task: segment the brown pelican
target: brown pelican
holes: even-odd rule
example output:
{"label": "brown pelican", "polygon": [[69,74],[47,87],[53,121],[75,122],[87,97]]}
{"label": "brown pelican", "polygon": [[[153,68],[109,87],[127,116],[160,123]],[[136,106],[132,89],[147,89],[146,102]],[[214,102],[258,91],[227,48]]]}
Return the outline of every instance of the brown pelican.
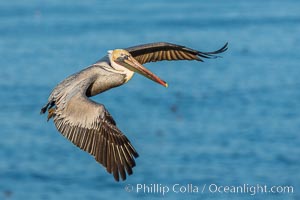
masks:
{"label": "brown pelican", "polygon": [[216,51],[208,52],[203,52],[199,51],[175,44],[161,42],[141,45],[123,49],[117,49],[109,51],[107,55],[92,65],[81,71],[70,76],[57,85],[49,96],[47,104],[41,109],[41,113],[45,113],[48,109],[48,119],[53,118],[55,125],[59,132],[67,138],[78,147],[94,156],[95,160],[103,165],[107,170],[107,172],[112,173],[116,181],[119,181],[119,175],[124,181],[126,178],[126,174],[131,175],[132,169],[135,165],[135,159],[139,155],[128,139],[117,127],[113,118],[102,104],[92,101],[89,97],[96,95],[110,89],[121,85],[129,81],[135,72],[140,74],[166,87],[168,86],[166,82],[161,79],[143,66],[144,63],[166,60],[192,60],[203,61],[202,58],[217,58],[216,54],[222,53],[227,50],[227,42],[223,47]]}

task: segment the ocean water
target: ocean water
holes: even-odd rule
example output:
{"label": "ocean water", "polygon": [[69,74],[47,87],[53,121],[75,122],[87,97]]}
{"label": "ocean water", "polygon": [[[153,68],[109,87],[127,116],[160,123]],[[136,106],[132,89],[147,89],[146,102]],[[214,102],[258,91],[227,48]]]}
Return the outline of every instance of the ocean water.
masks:
{"label": "ocean water", "polygon": [[[258,0],[166,1],[68,1],[39,1],[35,0],[21,1],[0,1],[0,99],[1,103],[0,122],[1,131],[0,150],[0,199],[106,199],[111,198],[124,199],[300,199],[300,46],[300,2],[296,0],[276,0],[262,1]],[[189,61],[149,63],[147,67],[169,83],[168,89],[137,75],[125,85],[96,96],[94,100],[103,103],[140,154],[133,174],[126,181],[117,183],[93,158],[73,145],[56,130],[52,121],[46,123],[46,116],[39,115],[40,108],[46,103],[49,94],[56,84],[71,74],[93,63],[106,54],[106,50],[157,41],[165,41],[180,44],[203,51],[214,51],[229,41],[229,49],[220,58],[203,62]],[[244,187],[243,192],[233,192],[239,186]],[[271,186],[276,186],[278,192],[270,192]],[[291,186],[293,191],[283,191],[286,186]],[[269,188],[266,192],[259,190],[260,186]]]}

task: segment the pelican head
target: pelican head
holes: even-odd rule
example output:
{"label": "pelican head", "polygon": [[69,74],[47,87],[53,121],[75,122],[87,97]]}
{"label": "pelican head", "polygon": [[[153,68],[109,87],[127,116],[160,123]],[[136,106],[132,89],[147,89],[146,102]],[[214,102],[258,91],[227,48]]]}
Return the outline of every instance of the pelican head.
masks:
{"label": "pelican head", "polygon": [[124,71],[124,70],[128,70],[132,73],[129,79],[130,79],[134,72],[136,72],[148,78],[149,79],[162,85],[165,87],[168,87],[168,84],[153,73],[142,65],[135,59],[132,56],[129,52],[123,49],[114,49],[116,50],[112,50],[108,51],[108,55],[112,66],[113,67],[117,70]]}

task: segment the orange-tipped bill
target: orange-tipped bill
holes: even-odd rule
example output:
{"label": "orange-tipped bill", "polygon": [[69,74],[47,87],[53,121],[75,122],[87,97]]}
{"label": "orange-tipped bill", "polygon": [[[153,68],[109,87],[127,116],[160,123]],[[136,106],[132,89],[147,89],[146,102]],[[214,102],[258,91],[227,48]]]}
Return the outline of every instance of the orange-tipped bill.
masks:
{"label": "orange-tipped bill", "polygon": [[129,56],[128,59],[125,59],[121,61],[115,61],[119,64],[125,67],[130,70],[138,73],[164,86],[164,87],[168,87],[168,84],[157,76],[142,65],[136,60],[133,57]]}

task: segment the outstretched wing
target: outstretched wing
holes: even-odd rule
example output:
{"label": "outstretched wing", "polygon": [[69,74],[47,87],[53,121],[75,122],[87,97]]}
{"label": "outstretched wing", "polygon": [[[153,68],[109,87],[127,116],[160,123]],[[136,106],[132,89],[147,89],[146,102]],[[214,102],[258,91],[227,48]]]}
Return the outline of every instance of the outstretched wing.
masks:
{"label": "outstretched wing", "polygon": [[75,86],[67,91],[69,92],[62,92],[56,99],[54,103],[50,103],[56,107],[48,109],[51,113],[50,117],[53,116],[55,125],[60,132],[73,143],[80,148],[94,156],[95,160],[103,165],[109,173],[112,173],[116,181],[119,181],[119,175],[124,181],[126,178],[126,173],[131,176],[132,172],[132,168],[135,166],[135,162],[134,158],[138,157],[138,154],[126,136],[118,129],[114,120],[112,117],[102,104],[99,104],[89,99],[85,94],[87,89],[90,84],[85,81],[83,81]]}
{"label": "outstretched wing", "polygon": [[203,61],[202,58],[214,58],[219,57],[215,55],[223,52],[227,50],[228,43],[226,43],[223,47],[218,50],[210,52],[203,52],[192,49],[189,48],[184,46],[168,43],[163,42],[159,42],[157,43],[153,43],[141,45],[136,46],[127,48],[126,49],[136,60],[142,64],[149,62],[153,62],[165,60],[192,60]]}

